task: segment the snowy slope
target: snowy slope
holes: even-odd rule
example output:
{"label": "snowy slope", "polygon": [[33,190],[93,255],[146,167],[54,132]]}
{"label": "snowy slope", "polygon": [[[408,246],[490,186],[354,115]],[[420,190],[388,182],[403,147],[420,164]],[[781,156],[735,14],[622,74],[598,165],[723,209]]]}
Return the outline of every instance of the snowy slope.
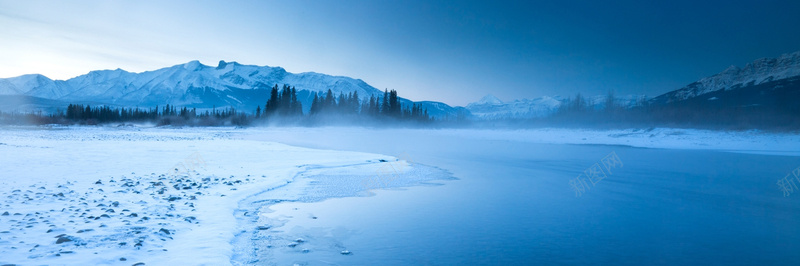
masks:
{"label": "snowy slope", "polygon": [[49,99],[57,99],[62,97],[66,94],[70,92],[70,86],[63,81],[55,81],[39,74],[30,74],[17,77],[4,79],[0,79],[0,95],[24,95],[44,98]]}
{"label": "snowy slope", "polygon": [[653,99],[654,102],[661,103],[666,103],[685,100],[713,92],[720,91],[734,90],[745,87],[749,87],[769,82],[793,77],[800,76],[800,51],[782,55],[777,58],[764,58],[756,60],[742,68],[732,66],[717,74],[700,80],[690,84],[683,88],[663,94]]}

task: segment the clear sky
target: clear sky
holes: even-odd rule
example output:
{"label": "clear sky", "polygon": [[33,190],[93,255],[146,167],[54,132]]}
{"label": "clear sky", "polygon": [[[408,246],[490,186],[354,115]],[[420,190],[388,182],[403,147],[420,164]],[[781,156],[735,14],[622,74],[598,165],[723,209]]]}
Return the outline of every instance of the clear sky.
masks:
{"label": "clear sky", "polygon": [[546,95],[601,94],[613,89],[619,94],[644,94],[651,96],[679,88],[700,78],[720,72],[730,65],[741,66],[758,58],[771,57],[800,50],[800,1],[535,1],[403,0],[331,1],[32,1],[0,0],[0,78],[38,72],[54,79],[67,79],[94,70],[120,68],[135,72],[157,69],[196,60],[215,66],[219,60],[236,61],[245,64],[280,66],[291,72],[315,72],[359,78],[378,88],[397,89],[401,96],[414,100],[433,100],[455,105],[464,105],[490,93],[505,101]]}

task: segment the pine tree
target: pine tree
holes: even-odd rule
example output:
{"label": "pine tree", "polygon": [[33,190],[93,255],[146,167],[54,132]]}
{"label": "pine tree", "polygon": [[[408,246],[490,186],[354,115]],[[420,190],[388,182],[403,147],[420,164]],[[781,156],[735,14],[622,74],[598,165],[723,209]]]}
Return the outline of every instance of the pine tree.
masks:
{"label": "pine tree", "polygon": [[314,95],[309,113],[309,114],[313,115],[318,113],[319,111],[320,105],[319,98],[317,92],[314,92]]}
{"label": "pine tree", "polygon": [[389,107],[389,113],[391,116],[400,117],[401,115],[401,107],[398,101],[398,98],[396,90],[391,90],[389,94],[389,99],[388,103]]}
{"label": "pine tree", "polygon": [[367,115],[372,115],[372,111],[374,107],[373,108],[374,102],[374,96],[372,95],[370,95],[369,99],[365,99],[365,104],[362,105],[361,113]]}
{"label": "pine tree", "polygon": [[335,102],[333,94],[331,90],[332,89],[328,89],[323,106],[323,108],[325,111],[329,111],[333,109],[335,106]]}
{"label": "pine tree", "polygon": [[584,110],[586,106],[586,102],[580,93],[577,93],[573,102],[572,103],[572,110],[575,111],[584,111]]}
{"label": "pine tree", "polygon": [[615,94],[613,90],[609,90],[608,94],[605,100],[605,111],[610,112],[612,112],[616,110],[617,109],[617,105],[615,97]]}
{"label": "pine tree", "polygon": [[360,113],[366,115],[370,114],[370,113],[372,109],[372,101],[371,103],[372,97],[368,97],[370,98],[365,98],[362,104],[361,103]]}
{"label": "pine tree", "polygon": [[381,109],[381,113],[385,115],[386,115],[390,114],[389,101],[388,99],[389,97],[388,91],[385,89],[384,94],[382,100]]}
{"label": "pine tree", "polygon": [[375,116],[376,116],[380,114],[380,109],[379,100],[377,96],[372,95],[371,100],[371,109],[372,107],[371,114]]}
{"label": "pine tree", "polygon": [[360,99],[359,99],[357,91],[354,91],[351,96],[350,104],[351,102],[350,111],[352,113],[358,113],[358,112],[360,108]]}
{"label": "pine tree", "polygon": [[302,105],[297,99],[297,92],[295,87],[291,87],[291,111],[292,115],[302,115]]}
{"label": "pine tree", "polygon": [[283,87],[281,91],[280,102],[278,109],[280,110],[279,113],[283,115],[287,115],[290,113],[291,107],[291,92],[290,88],[286,85],[283,85]]}
{"label": "pine tree", "polygon": [[340,92],[337,102],[335,110],[341,113],[345,108],[345,106],[347,103],[345,96],[344,97],[343,92]]}
{"label": "pine tree", "polygon": [[275,114],[277,110],[279,103],[278,86],[276,83],[272,88],[270,92],[270,96],[269,100],[268,100],[264,110],[264,115],[266,116]]}

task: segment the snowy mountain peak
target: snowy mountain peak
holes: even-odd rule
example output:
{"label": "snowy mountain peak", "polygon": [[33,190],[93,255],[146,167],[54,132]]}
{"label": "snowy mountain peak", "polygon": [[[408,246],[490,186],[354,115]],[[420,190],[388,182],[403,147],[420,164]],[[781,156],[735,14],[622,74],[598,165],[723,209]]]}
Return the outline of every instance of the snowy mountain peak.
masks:
{"label": "snowy mountain peak", "polygon": [[477,102],[474,104],[479,104],[498,105],[502,105],[503,103],[500,99],[496,97],[491,94],[489,94],[483,97]]}
{"label": "snowy mountain peak", "polygon": [[653,99],[654,101],[667,102],[681,101],[708,93],[723,90],[731,90],[743,87],[758,85],[766,82],[800,76],[800,51],[784,54],[776,58],[764,58],[758,59],[748,64],[741,68],[732,66],[715,75],[701,79],[678,90],[669,92]]}
{"label": "snowy mountain peak", "polygon": [[130,73],[120,68],[116,68],[118,69],[110,70],[98,70],[90,71],[87,75],[99,76],[100,75],[118,75],[124,73]]}
{"label": "snowy mountain peak", "polygon": [[217,68],[218,69],[224,69],[227,65],[227,64],[224,60],[220,60],[218,65]]}
{"label": "snowy mountain peak", "polygon": [[503,102],[494,96],[490,94],[480,99],[479,101],[468,104],[466,107],[473,116],[482,119],[494,119],[517,118],[524,118],[541,117],[549,115],[556,111],[561,104],[558,100],[546,96],[533,99],[519,99],[509,102]]}
{"label": "snowy mountain peak", "polygon": [[723,71],[720,73],[736,73],[740,71],[741,69],[738,67],[734,65],[731,65]]}
{"label": "snowy mountain peak", "polygon": [[201,63],[197,60],[194,60],[184,64],[183,65],[186,70],[192,71],[196,71],[201,69],[206,66]]}

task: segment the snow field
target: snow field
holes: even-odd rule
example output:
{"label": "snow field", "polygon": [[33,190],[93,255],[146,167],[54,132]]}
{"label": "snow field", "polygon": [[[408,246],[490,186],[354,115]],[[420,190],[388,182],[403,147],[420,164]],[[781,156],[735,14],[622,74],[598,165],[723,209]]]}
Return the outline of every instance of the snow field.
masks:
{"label": "snow field", "polygon": [[[391,162],[405,165],[406,172],[414,174],[413,167],[392,157],[374,154],[299,148],[270,142],[235,139],[223,129],[155,129],[78,128],[0,129],[0,170],[0,259],[0,264],[18,264],[129,265],[141,262],[147,265],[184,264],[227,265],[238,252],[248,253],[253,241],[233,241],[239,236],[257,234],[266,239],[272,234],[263,226],[278,226],[258,219],[258,210],[280,201],[318,201],[333,197],[366,195],[364,191],[375,188],[363,185],[384,165]],[[426,175],[406,180],[397,179],[384,187],[411,185],[432,178]]]}

